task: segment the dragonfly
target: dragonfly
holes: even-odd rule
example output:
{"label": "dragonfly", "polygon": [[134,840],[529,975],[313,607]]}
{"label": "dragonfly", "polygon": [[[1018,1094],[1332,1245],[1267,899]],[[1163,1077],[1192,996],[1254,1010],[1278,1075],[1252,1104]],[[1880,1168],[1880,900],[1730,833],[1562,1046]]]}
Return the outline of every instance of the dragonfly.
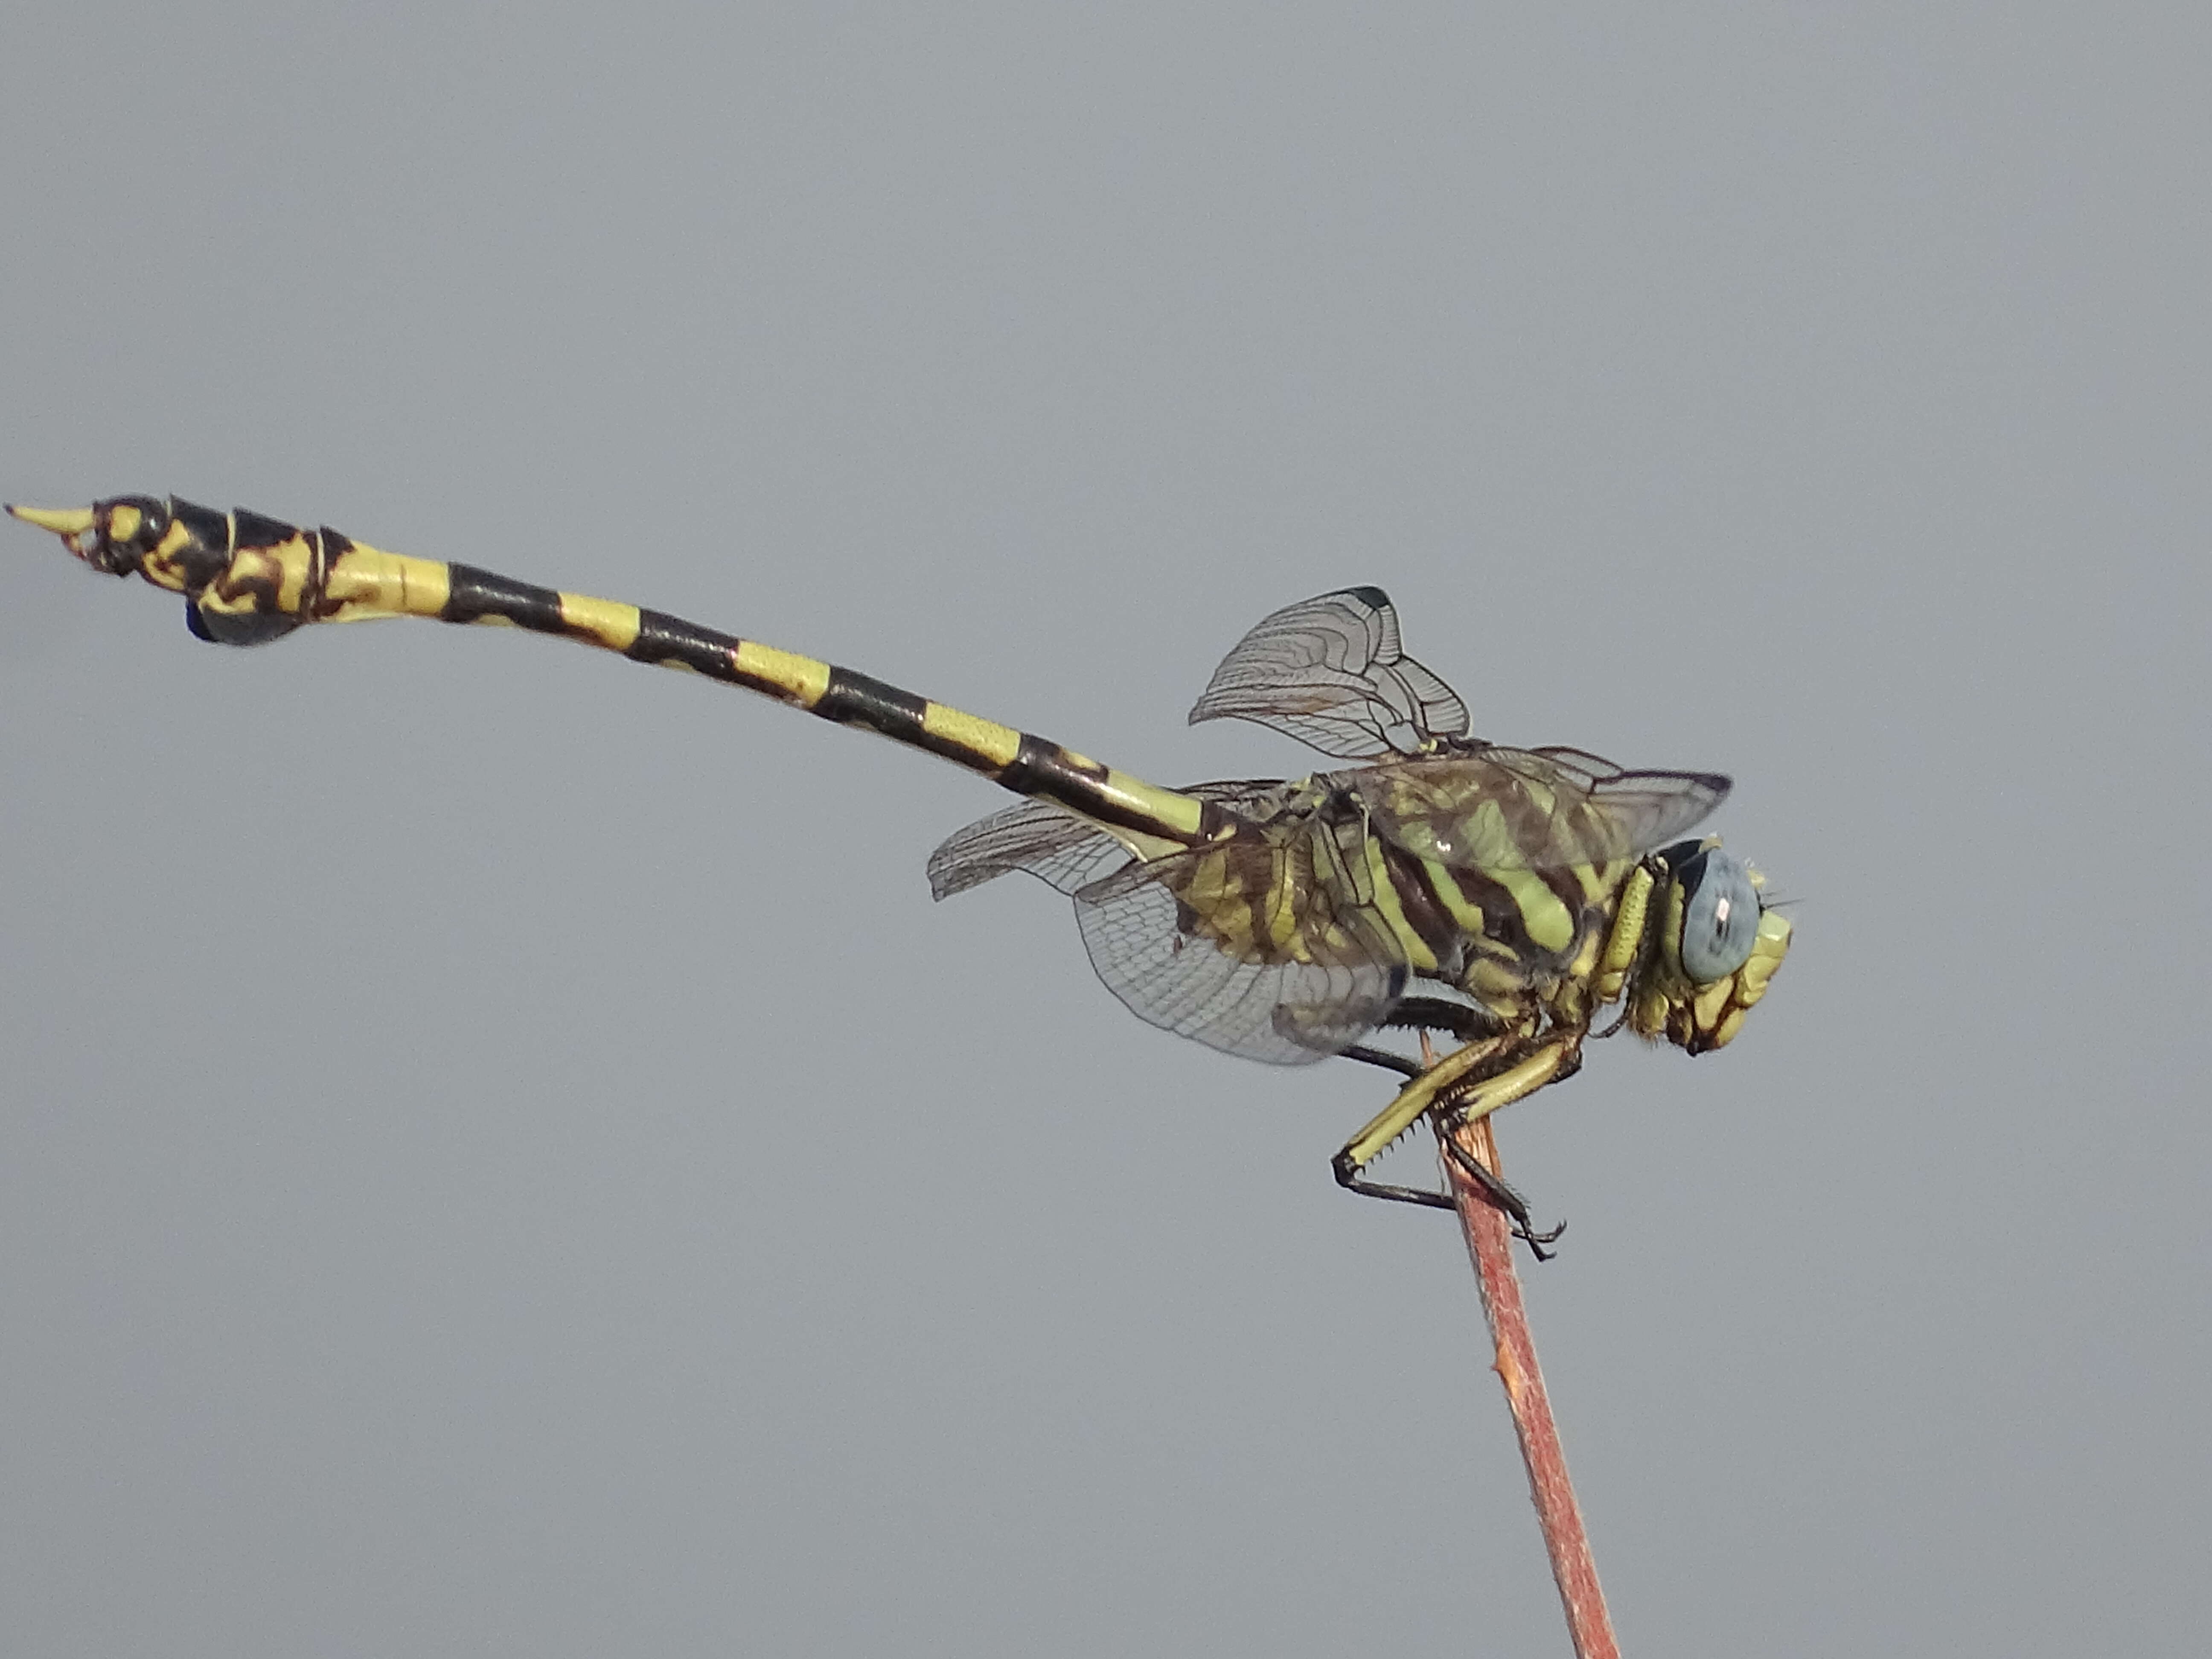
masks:
{"label": "dragonfly", "polygon": [[[1731,788],[1719,774],[1626,769],[1573,747],[1510,748],[1473,737],[1466,702],[1402,647],[1398,613],[1380,587],[1352,586],[1279,609],[1256,624],[1220,663],[1188,720],[1242,719],[1282,731],[1340,764],[1295,779],[1228,780],[1162,788],[1053,742],[915,695],[864,674],[633,605],[526,583],[479,568],[387,553],[336,532],[161,496],[123,495],[78,508],[8,507],[17,519],[53,532],[89,568],[181,593],[191,634],[219,646],[264,646],[309,624],[395,617],[516,627],[718,679],[945,758],[1024,799],[945,840],[927,864],[939,900],[1018,870],[1069,896],[1097,976],[1143,1021],[1226,1053],[1280,1066],[1343,1056],[1393,1071],[1404,1085],[1332,1160],[1339,1184],[1370,1197],[1449,1208],[1445,1193],[1374,1180],[1369,1166],[1422,1121],[1543,1256],[1560,1230],[1534,1231],[1521,1195],[1457,1146],[1457,1129],[1577,1073],[1598,1018],[1621,1005],[1598,1037],[1621,1029],[1700,1054],[1729,1043],[1788,951],[1791,926],[1766,900],[1759,872],[1711,837],[1687,836]],[[1385,1029],[1416,1033],[1421,1060],[1368,1041]]]}

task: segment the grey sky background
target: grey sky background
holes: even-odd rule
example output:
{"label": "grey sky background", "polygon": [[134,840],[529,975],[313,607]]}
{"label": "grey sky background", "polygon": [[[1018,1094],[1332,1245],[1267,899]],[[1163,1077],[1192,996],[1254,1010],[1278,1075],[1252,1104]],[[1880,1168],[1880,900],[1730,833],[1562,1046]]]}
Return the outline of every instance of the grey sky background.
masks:
{"label": "grey sky background", "polygon": [[[1499,1127],[1510,1174],[1571,1232],[1529,1285],[1537,1331],[1624,1644],[1637,1656],[2179,1654],[2212,1636],[2212,1155],[2204,1066],[2208,356],[2206,15],[2173,6],[1178,7],[107,6],[15,7],[0,27],[0,496],[47,504],[167,490],[666,609],[862,669],[1166,781],[1305,771],[1314,757],[1257,727],[1181,724],[1217,659],[1264,611],[1349,581],[1384,585],[1485,735],[1735,775],[1718,828],[1797,901],[1796,951],[1734,1048],[1697,1062],[1620,1040]],[[95,579],[12,524],[0,544],[0,1626],[21,1655],[1559,1653],[1565,1644],[1452,1224],[1339,1193],[1326,1158],[1389,1091],[1362,1067],[1261,1068],[1150,1030],[1094,983],[1063,900],[1015,881],[933,907],[921,872],[939,838],[1002,799],[952,769],[725,690],[530,637],[398,623],[316,631],[257,653],[198,646],[169,597]]]}

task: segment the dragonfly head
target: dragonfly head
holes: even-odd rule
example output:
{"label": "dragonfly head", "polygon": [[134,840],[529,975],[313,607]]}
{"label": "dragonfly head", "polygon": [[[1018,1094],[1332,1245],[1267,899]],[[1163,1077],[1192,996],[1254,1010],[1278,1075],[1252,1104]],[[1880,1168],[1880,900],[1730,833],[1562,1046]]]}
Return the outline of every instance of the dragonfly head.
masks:
{"label": "dragonfly head", "polygon": [[191,576],[198,574],[203,584],[208,573],[189,569],[173,555],[185,550],[171,544],[174,518],[168,501],[145,496],[124,496],[100,501],[89,507],[54,509],[9,506],[12,516],[58,534],[70,552],[96,571],[119,576],[139,574],[161,586],[185,592]]}
{"label": "dragonfly head", "polygon": [[1681,842],[1648,856],[1633,878],[1642,885],[1643,964],[1628,989],[1628,1019],[1633,1029],[1647,1037],[1671,1042],[1695,1054],[1723,1046],[1735,1037],[1748,1009],[1759,1000],[1788,950],[1791,931],[1789,921],[1764,903],[1761,877],[1747,862],[1721,850],[1717,837]]}

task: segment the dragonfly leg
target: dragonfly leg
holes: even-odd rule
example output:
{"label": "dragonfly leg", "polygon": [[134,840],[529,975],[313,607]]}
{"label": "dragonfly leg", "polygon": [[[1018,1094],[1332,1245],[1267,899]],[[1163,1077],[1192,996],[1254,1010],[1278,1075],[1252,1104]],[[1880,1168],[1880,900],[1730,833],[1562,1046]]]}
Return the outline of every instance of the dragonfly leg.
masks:
{"label": "dragonfly leg", "polygon": [[1334,1164],[1340,1183],[1349,1185],[1352,1179],[1440,1103],[1456,1085],[1494,1070],[1501,1058],[1509,1067],[1514,1060],[1505,1055],[1525,1041],[1496,1036],[1455,1050],[1441,1062],[1413,1076],[1397,1096],[1337,1153]]}
{"label": "dragonfly leg", "polygon": [[1431,1032],[1441,1031],[1468,1045],[1499,1036],[1499,1021],[1486,1011],[1446,999],[1413,996],[1400,1000],[1384,1023],[1386,1028],[1417,1030],[1424,1045],[1422,1060],[1365,1044],[1354,1044],[1337,1051],[1340,1056],[1392,1071],[1408,1079],[1417,1078],[1436,1063],[1429,1039]]}
{"label": "dragonfly leg", "polygon": [[1335,1180],[1347,1190],[1366,1196],[1431,1207],[1451,1208],[1454,1203],[1448,1194],[1370,1181],[1361,1171],[1431,1110],[1446,1086],[1473,1073],[1508,1046],[1509,1039],[1496,1037],[1458,1049],[1437,1066],[1425,1069],[1387,1051],[1361,1048],[1344,1051],[1348,1056],[1407,1075],[1409,1080],[1398,1096],[1334,1157],[1332,1166]]}
{"label": "dragonfly leg", "polygon": [[1355,1174],[1348,1175],[1340,1169],[1337,1172],[1338,1183],[1346,1190],[1360,1195],[1385,1200],[1446,1210],[1455,1210],[1455,1203],[1451,1195],[1443,1192],[1369,1181]]}
{"label": "dragonfly leg", "polygon": [[1577,1030],[1522,1040],[1481,1075],[1468,1075],[1453,1085],[1436,1109],[1439,1139],[1454,1164],[1483,1188],[1486,1194],[1515,1220],[1514,1234],[1528,1243],[1539,1261],[1551,1259],[1547,1248],[1564,1234],[1565,1222],[1540,1233],[1534,1231],[1524,1200],[1499,1176],[1467,1151],[1455,1131],[1547,1085],[1573,1075],[1581,1066],[1581,1033]]}
{"label": "dragonfly leg", "polygon": [[1388,1027],[1443,1031],[1468,1044],[1498,1036],[1501,1024],[1495,1016],[1472,1005],[1443,998],[1414,995],[1400,999],[1383,1023]]}
{"label": "dragonfly leg", "polygon": [[1556,1243],[1566,1229],[1564,1221],[1541,1232],[1534,1231],[1526,1200],[1514,1187],[1463,1147],[1448,1131],[1441,1139],[1445,1156],[1482,1190],[1490,1202],[1513,1220],[1512,1235],[1528,1243],[1537,1261],[1548,1261],[1557,1253],[1546,1248]]}
{"label": "dragonfly leg", "polygon": [[[1454,1131],[1571,1073],[1580,1066],[1580,1033],[1540,1036],[1495,1036],[1468,1045],[1412,1078],[1396,1097],[1337,1154],[1332,1166],[1339,1184],[1361,1194],[1439,1207],[1451,1205],[1448,1195],[1367,1181],[1361,1171],[1422,1117],[1430,1118],[1448,1155],[1515,1221],[1515,1232],[1543,1260],[1564,1228],[1534,1231],[1527,1203],[1512,1187],[1455,1145]],[[1396,1071],[1396,1055],[1369,1060]]]}
{"label": "dragonfly leg", "polygon": [[[1389,1182],[1370,1182],[1339,1156],[1336,1161],[1336,1183],[1346,1192],[1358,1192],[1363,1199],[1385,1199],[1392,1203],[1417,1203],[1434,1210],[1449,1210],[1455,1206],[1448,1192],[1432,1192],[1417,1186],[1395,1186]],[[1405,1055],[1395,1055],[1388,1048],[1373,1048],[1358,1042],[1338,1051],[1338,1055],[1396,1073],[1402,1078],[1419,1078],[1427,1067]],[[1427,1030],[1422,1030],[1422,1051],[1427,1051]]]}
{"label": "dragonfly leg", "polygon": [[[1447,1139],[1442,1142],[1444,1152],[1483,1190],[1488,1200],[1512,1218],[1515,1236],[1528,1243],[1540,1261],[1550,1257],[1544,1247],[1554,1242],[1564,1230],[1564,1224],[1543,1234],[1534,1233],[1526,1200],[1510,1183]],[[1455,1209],[1455,1201],[1449,1193],[1369,1181],[1340,1164],[1335,1170],[1338,1181],[1346,1189],[1364,1196],[1431,1207]]]}
{"label": "dragonfly leg", "polygon": [[1386,1069],[1409,1079],[1419,1076],[1424,1068],[1419,1063],[1407,1057],[1382,1049],[1355,1044],[1339,1050],[1339,1056]]}

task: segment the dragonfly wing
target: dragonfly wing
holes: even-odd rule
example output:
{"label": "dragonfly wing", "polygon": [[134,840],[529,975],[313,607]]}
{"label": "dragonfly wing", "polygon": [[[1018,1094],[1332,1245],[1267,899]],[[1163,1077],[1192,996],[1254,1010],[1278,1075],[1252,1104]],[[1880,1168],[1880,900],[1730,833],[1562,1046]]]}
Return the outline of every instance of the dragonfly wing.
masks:
{"label": "dragonfly wing", "polygon": [[938,847],[928,860],[927,871],[934,899],[941,900],[1015,870],[1027,872],[1069,895],[1128,862],[1128,851],[1092,822],[1047,803],[1029,802],[992,815],[955,833]]}
{"label": "dragonfly wing", "polygon": [[[1109,990],[1146,1022],[1233,1054],[1274,1064],[1308,1064],[1339,1052],[1380,1024],[1404,994],[1409,971],[1378,931],[1351,911],[1340,917],[1323,885],[1291,883],[1283,891],[1282,938],[1255,939],[1252,923],[1224,934],[1218,920],[1240,901],[1221,904],[1218,868],[1224,849],[1215,845],[1129,866],[1076,894],[1079,922],[1095,969]],[[1211,930],[1193,907],[1202,890],[1217,925]]]}
{"label": "dragonfly wing", "polygon": [[[934,899],[941,900],[1013,871],[1025,871],[1069,895],[1128,863],[1131,856],[1126,848],[1091,821],[1049,803],[1032,801],[995,813],[954,833],[934,850],[927,866]],[[1182,792],[1234,808],[1256,802],[1277,787],[1277,780],[1212,781],[1183,787]]]}
{"label": "dragonfly wing", "polygon": [[1380,587],[1360,586],[1320,596],[1277,611],[1259,623],[1225,658],[1188,717],[1190,723],[1232,716],[1275,726],[1326,754],[1350,759],[1421,752],[1430,738],[1462,735],[1468,729],[1468,712],[1461,698],[1431,671],[1403,653],[1395,609]]}
{"label": "dragonfly wing", "polygon": [[1464,754],[1380,765],[1338,776],[1364,803],[1376,834],[1409,854],[1452,867],[1478,869],[1552,869],[1634,858],[1675,839],[1719,805],[1732,785],[1719,775],[1626,769],[1571,747],[1519,750],[1489,745]]}

